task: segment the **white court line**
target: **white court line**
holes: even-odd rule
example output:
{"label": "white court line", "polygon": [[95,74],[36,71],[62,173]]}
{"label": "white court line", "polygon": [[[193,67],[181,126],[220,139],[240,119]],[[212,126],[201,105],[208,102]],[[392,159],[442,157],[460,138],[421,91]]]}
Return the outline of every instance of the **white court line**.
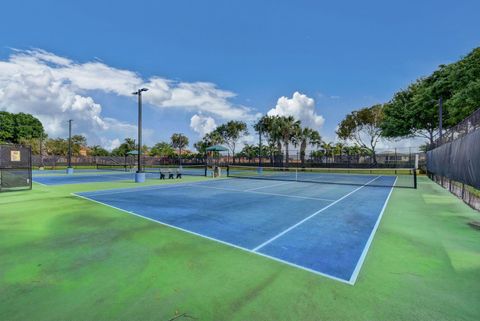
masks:
{"label": "white court line", "polygon": [[253,249],[254,253],[255,252],[287,233],[305,222],[334,205],[366,186],[370,183],[379,178],[381,177],[377,175],[377,177],[373,179],[361,186],[352,191],[338,199],[326,206],[309,216],[300,221],[286,229],[280,233],[268,240]]}
{"label": "white court line", "polygon": [[371,232],[368,240],[365,246],[354,270],[349,281],[352,285],[355,284],[357,278],[364,261],[368,252],[370,246],[373,240],[375,234],[377,230],[389,200],[392,193],[393,189],[396,184],[397,178],[396,178],[392,187],[391,188],[389,193],[386,199],[379,216]]}
{"label": "white court line", "polygon": [[332,202],[336,200],[328,199],[311,197],[282,194],[273,193],[267,192],[254,191],[246,190],[233,189],[217,187],[209,186],[202,185],[201,187],[203,187],[211,189],[215,189],[220,190],[237,192],[248,193],[260,194],[264,195],[279,196],[289,198],[295,198],[312,200]]}
{"label": "white court line", "polygon": [[274,187],[294,183],[294,181],[290,182],[285,182],[271,185],[263,186],[255,188],[247,189],[248,190],[243,190],[243,192],[246,192],[253,191],[261,189]]}
{"label": "white court line", "polygon": [[305,267],[265,254],[253,251],[249,249],[224,241],[214,238],[195,232],[173,225],[157,220],[120,208],[86,197],[73,193],[71,195],[93,202],[127,213],[159,224],[197,236],[229,246],[248,252],[248,253],[258,255],[293,267],[313,273],[328,278],[344,283],[351,285],[353,285],[350,281],[339,278]]}

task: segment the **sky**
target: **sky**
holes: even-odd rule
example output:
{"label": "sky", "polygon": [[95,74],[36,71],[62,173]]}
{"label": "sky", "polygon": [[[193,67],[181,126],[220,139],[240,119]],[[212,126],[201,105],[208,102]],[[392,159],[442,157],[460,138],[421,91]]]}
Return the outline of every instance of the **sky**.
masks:
{"label": "sky", "polygon": [[[182,132],[190,138],[190,146],[218,125],[231,120],[242,120],[251,124],[263,114],[293,115],[305,125],[317,129],[325,140],[334,142],[336,126],[350,111],[389,101],[394,93],[420,77],[428,75],[440,65],[454,62],[480,45],[480,1],[258,1],[86,1],[17,1],[4,1],[0,15],[0,110],[31,113],[42,121],[50,137],[66,137],[68,119],[74,119],[74,132],[85,135],[90,145],[99,144],[109,149],[116,148],[125,137],[136,137],[137,105],[133,91],[142,87],[150,88],[144,95],[144,142],[150,146],[159,141],[168,141],[173,132]],[[418,139],[398,142],[404,146],[419,143]],[[256,139],[251,135],[243,140],[252,143]]]}

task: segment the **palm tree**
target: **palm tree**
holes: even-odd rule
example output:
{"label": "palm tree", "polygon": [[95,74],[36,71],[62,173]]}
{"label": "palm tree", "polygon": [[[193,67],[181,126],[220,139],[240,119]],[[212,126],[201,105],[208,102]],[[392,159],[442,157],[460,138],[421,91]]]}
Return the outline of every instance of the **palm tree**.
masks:
{"label": "palm tree", "polygon": [[103,148],[99,145],[95,145],[91,147],[90,146],[89,155],[92,156],[107,156],[110,154],[107,150]]}
{"label": "palm tree", "polygon": [[297,141],[300,142],[300,154],[301,164],[302,168],[305,167],[305,152],[308,145],[319,145],[321,142],[321,138],[319,133],[315,130],[314,130],[307,127],[304,128],[299,130],[297,134]]}
{"label": "palm tree", "polygon": [[[338,142],[333,146],[334,152],[334,159],[336,154],[337,155],[340,156],[340,162],[342,162],[343,158],[344,157],[342,157],[345,150],[344,150],[346,146],[344,143]],[[334,161],[335,163],[335,160]]]}
{"label": "palm tree", "polygon": [[333,147],[332,143],[322,142],[321,145],[321,149],[322,149],[324,153],[326,158],[326,163],[327,161],[329,156],[331,156],[333,152]]}
{"label": "palm tree", "polygon": [[171,146],[174,148],[178,148],[179,151],[178,154],[180,164],[181,166],[181,159],[182,149],[188,146],[189,142],[188,137],[187,137],[181,133],[174,133],[171,137]]}
{"label": "palm tree", "polygon": [[300,127],[300,121],[295,120],[293,116],[283,116],[278,118],[278,120],[275,125],[277,126],[280,137],[283,144],[285,148],[285,156],[286,168],[289,164],[289,144],[291,143],[296,144],[296,135],[299,131]]}
{"label": "palm tree", "polygon": [[270,154],[271,165],[274,165],[274,162],[278,161],[278,157],[280,159],[282,146],[281,141],[282,138],[280,128],[280,116],[270,116],[266,115],[261,118],[254,126],[255,131],[262,135],[262,136],[268,143]]}

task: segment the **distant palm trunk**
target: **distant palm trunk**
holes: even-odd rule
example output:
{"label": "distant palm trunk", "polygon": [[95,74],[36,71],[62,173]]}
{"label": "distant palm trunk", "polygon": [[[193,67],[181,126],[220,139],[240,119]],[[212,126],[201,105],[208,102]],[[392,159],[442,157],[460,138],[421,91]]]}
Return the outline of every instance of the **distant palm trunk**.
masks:
{"label": "distant palm trunk", "polygon": [[304,168],[305,166],[305,153],[307,145],[306,141],[304,140],[301,142],[300,151],[301,167]]}
{"label": "distant palm trunk", "polygon": [[282,148],[282,146],[281,141],[278,141],[277,144],[277,152],[276,163],[282,165],[283,165]]}
{"label": "distant palm trunk", "polygon": [[289,145],[288,141],[284,141],[285,149],[285,167],[289,167]]}

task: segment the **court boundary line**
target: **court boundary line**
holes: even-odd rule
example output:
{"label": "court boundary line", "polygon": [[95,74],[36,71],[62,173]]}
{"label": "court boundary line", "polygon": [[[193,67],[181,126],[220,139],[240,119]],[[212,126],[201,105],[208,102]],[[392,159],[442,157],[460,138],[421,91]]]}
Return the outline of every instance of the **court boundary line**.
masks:
{"label": "court boundary line", "polygon": [[[305,267],[264,253],[258,252],[257,248],[250,249],[224,241],[202,234],[192,231],[155,219],[102,202],[93,199],[87,196],[80,195],[73,192],[70,194],[79,198],[99,204],[157,223],[189,234],[197,236],[238,249],[242,250],[251,254],[255,254],[311,273],[318,275],[353,286],[356,282],[369,250],[372,242],[380,224],[397,180],[396,178],[383,205],[382,209],[372,230],[365,246],[353,272],[349,280],[344,279]],[[296,227],[309,219],[339,202],[352,194],[365,187],[370,183],[383,176],[379,176],[343,196],[339,199],[328,205],[294,225]],[[199,181],[180,184],[171,184],[128,188],[128,190],[141,188],[143,190],[152,190],[171,187],[191,186],[193,184],[205,183],[205,181]],[[241,190],[218,188],[209,186],[209,188],[238,192],[236,191],[244,192]],[[285,230],[277,237],[273,237],[276,239],[287,233],[295,227]],[[116,191],[111,193],[104,193],[92,195],[92,196],[99,195],[117,194]],[[275,240],[272,237],[271,241],[265,244],[266,245]],[[80,192],[83,193],[96,193],[94,192]],[[128,192],[124,190],[120,193]],[[281,194],[277,196],[286,196]],[[257,192],[263,194],[262,192]]]}
{"label": "court boundary line", "polygon": [[327,209],[353,194],[366,186],[370,183],[381,177],[382,176],[377,176],[377,177],[373,179],[361,186],[346,194],[340,198],[327,205],[314,213],[291,226],[276,235],[268,240],[262,243],[252,250],[256,252],[262,248],[267,245],[286,234],[297,227],[314,217]]}
{"label": "court boundary line", "polygon": [[365,245],[361,255],[357,262],[356,266],[351,276],[349,281],[353,284],[355,284],[361,269],[368,253],[371,245],[375,236],[377,230],[383,217],[385,211],[397,180],[396,178],[393,185],[390,190],[375,224]]}
{"label": "court boundary line", "polygon": [[[251,191],[247,190],[233,189],[219,187],[207,186],[201,186],[210,189],[214,189],[221,190],[235,192],[247,193],[258,194],[275,196],[282,197],[291,198],[295,198],[320,201],[334,202],[336,200],[328,199],[311,197],[283,194],[274,193],[266,192]],[[297,183],[302,183],[300,182],[294,182]]]}
{"label": "court boundary line", "polygon": [[192,231],[158,220],[130,211],[105,203],[74,193],[69,194],[82,199],[106,206],[150,221],[159,224],[193,235],[207,239],[225,245],[248,252],[248,253],[264,257],[283,264],[287,265],[318,275],[337,281],[350,285],[354,285],[348,280],[343,279],[321,272],[290,262],[259,252],[255,252],[250,249],[237,245],[224,241],[211,237]]}

